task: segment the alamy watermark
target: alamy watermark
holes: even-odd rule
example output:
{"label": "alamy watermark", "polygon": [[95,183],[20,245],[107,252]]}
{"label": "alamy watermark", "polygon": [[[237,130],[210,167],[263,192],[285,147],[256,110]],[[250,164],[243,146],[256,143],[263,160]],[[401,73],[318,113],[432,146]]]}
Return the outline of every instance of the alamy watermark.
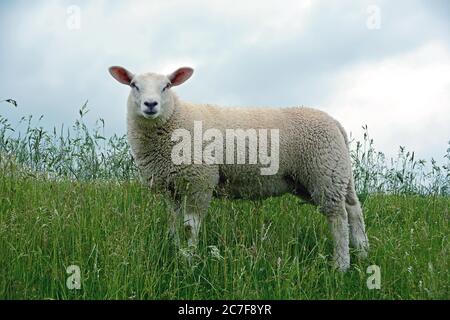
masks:
{"label": "alamy watermark", "polygon": [[67,16],[66,23],[67,28],[72,31],[81,29],[81,10],[80,6],[72,5],[67,8],[66,12]]}
{"label": "alamy watermark", "polygon": [[69,290],[80,290],[81,288],[81,271],[79,266],[75,265],[71,265],[66,268],[66,273],[69,274],[66,281],[66,285]]}
{"label": "alamy watermark", "polygon": [[379,266],[375,265],[371,265],[367,267],[366,272],[366,273],[371,275],[367,278],[367,279],[366,283],[369,290],[378,289],[378,291],[381,287],[381,270]]}
{"label": "alamy watermark", "polygon": [[193,136],[189,130],[185,129],[177,129],[172,133],[171,140],[176,143],[172,149],[171,156],[172,161],[175,165],[190,164],[206,164],[210,165],[219,164],[244,164],[261,165],[260,172],[261,175],[273,175],[277,173],[279,168],[279,129],[224,129],[224,135],[222,130],[212,128],[208,129],[203,132],[203,121],[194,121]]}
{"label": "alamy watermark", "polygon": [[368,16],[366,22],[366,27],[370,30],[377,30],[381,29],[381,9],[379,6],[375,5],[371,5],[367,7],[367,12]]}

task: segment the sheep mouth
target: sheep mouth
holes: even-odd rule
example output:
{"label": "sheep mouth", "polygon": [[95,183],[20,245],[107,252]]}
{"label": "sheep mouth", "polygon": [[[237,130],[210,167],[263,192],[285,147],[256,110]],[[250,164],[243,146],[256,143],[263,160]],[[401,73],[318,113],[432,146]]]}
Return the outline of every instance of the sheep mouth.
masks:
{"label": "sheep mouth", "polygon": [[156,115],[158,112],[159,111],[155,111],[153,110],[151,111],[145,111],[143,112],[145,115],[152,116]]}

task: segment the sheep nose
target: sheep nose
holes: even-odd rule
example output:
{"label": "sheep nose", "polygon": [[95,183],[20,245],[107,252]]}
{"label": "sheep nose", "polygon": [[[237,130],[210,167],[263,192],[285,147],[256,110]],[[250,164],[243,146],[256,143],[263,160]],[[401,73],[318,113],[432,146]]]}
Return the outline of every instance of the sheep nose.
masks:
{"label": "sheep nose", "polygon": [[158,105],[158,102],[152,101],[153,102],[147,101],[143,103],[145,104],[144,105],[151,109]]}

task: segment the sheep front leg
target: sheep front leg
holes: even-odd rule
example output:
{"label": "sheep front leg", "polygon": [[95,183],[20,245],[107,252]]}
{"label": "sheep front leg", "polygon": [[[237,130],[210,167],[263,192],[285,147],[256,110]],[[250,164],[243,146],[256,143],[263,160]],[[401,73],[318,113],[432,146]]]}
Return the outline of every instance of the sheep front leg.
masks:
{"label": "sheep front leg", "polygon": [[201,225],[204,215],[206,215],[212,196],[212,190],[203,190],[200,192],[196,192],[191,194],[185,198],[185,203],[183,207],[183,224],[185,235],[187,241],[188,247],[196,247],[198,243],[198,238]]}
{"label": "sheep front leg", "polygon": [[216,167],[202,167],[200,171],[196,166],[197,171],[193,172],[196,173],[188,179],[182,177],[177,182],[175,190],[176,191],[173,195],[176,200],[176,204],[178,216],[182,222],[182,226],[177,226],[182,227],[183,235],[182,240],[186,240],[189,249],[195,249],[198,243],[200,229],[202,221],[208,210],[212,197],[213,191],[218,182],[218,172]]}
{"label": "sheep front leg", "polygon": [[182,244],[184,247],[184,243],[180,239],[180,229],[183,228],[181,238],[187,241],[188,248],[195,248],[198,243],[198,236],[201,224],[201,214],[196,213],[194,210],[187,210],[179,205],[175,205],[175,208],[171,210],[169,221],[169,231],[170,237],[178,249],[182,249]]}
{"label": "sheep front leg", "polygon": [[198,243],[198,237],[201,224],[201,214],[193,212],[189,212],[191,213],[185,213],[184,216],[184,229],[187,240],[188,247],[197,247]]}
{"label": "sheep front leg", "polygon": [[177,202],[174,217],[171,224],[171,232],[176,235],[174,239],[179,239],[178,235],[178,231],[181,227],[183,244],[187,243],[188,248],[194,249],[198,243],[200,227],[204,216],[207,212],[212,196],[212,191],[204,191],[204,192],[185,195],[181,201]]}

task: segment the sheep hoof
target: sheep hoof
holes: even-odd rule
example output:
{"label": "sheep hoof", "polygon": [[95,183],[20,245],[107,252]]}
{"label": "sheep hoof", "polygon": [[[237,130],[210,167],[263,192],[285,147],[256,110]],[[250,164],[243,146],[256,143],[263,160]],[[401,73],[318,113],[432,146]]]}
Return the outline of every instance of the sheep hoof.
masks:
{"label": "sheep hoof", "polygon": [[363,260],[367,258],[368,254],[368,245],[364,245],[366,246],[363,246],[357,249],[357,256],[358,258]]}
{"label": "sheep hoof", "polygon": [[367,238],[365,238],[365,239],[357,243],[359,244],[355,246],[356,248],[357,257],[360,259],[366,259],[368,255],[369,245]]}
{"label": "sheep hoof", "polygon": [[346,272],[350,267],[350,259],[348,258],[343,257],[339,257],[334,259],[334,268],[341,272]]}

